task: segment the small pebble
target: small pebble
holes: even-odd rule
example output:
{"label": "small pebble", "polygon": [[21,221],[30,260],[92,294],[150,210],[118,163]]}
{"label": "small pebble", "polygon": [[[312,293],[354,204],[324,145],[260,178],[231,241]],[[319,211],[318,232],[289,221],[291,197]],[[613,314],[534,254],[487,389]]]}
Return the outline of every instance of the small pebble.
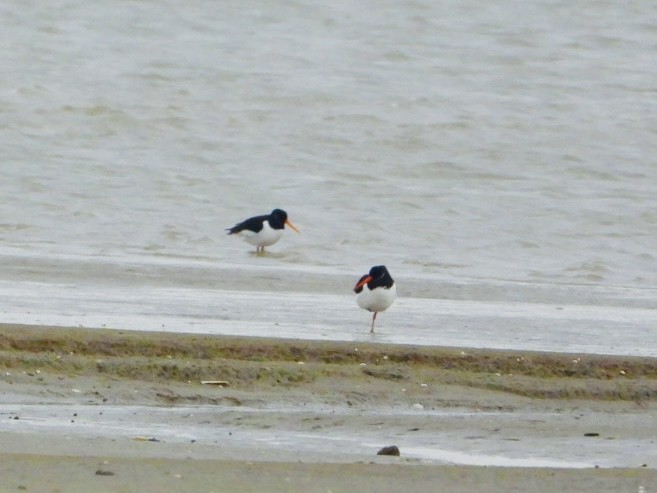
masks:
{"label": "small pebble", "polygon": [[392,446],[387,446],[380,449],[377,453],[377,455],[398,456],[400,456],[400,452],[399,448],[395,445],[390,445]]}

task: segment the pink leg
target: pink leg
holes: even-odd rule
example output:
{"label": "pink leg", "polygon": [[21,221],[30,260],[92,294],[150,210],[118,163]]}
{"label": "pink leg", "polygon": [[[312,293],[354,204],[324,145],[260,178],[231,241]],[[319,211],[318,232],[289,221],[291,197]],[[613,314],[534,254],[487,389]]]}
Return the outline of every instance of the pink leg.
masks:
{"label": "pink leg", "polygon": [[374,333],[374,325],[376,318],[378,312],[374,312],[373,315],[371,328],[370,333]]}

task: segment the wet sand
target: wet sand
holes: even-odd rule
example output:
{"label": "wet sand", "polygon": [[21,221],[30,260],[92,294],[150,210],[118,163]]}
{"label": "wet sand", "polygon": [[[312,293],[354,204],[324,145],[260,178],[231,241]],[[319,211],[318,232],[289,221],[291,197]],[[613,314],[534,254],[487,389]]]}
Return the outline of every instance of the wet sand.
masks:
{"label": "wet sand", "polygon": [[[0,460],[4,491],[325,491],[528,491],[649,491],[657,480],[657,359],[325,342],[0,325],[0,395]],[[401,457],[377,456],[379,447],[398,444]]]}
{"label": "wet sand", "polygon": [[423,466],[411,467],[393,464],[343,464],[186,460],[150,459],[123,459],[119,457],[27,455],[0,454],[3,466],[3,491],[118,492],[168,491],[187,492],[367,492],[400,491],[485,492],[495,493],[536,491],[553,492],[625,492],[650,491],[655,482],[655,475],[647,471],[617,470],[590,470],[582,471],[543,469],[522,469],[449,466]]}

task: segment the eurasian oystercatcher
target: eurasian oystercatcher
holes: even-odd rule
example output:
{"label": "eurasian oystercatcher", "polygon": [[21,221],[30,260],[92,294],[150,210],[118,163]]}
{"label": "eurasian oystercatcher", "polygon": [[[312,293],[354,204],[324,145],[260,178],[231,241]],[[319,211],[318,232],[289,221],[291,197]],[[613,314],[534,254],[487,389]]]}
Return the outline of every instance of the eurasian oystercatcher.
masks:
{"label": "eurasian oystercatcher", "polygon": [[374,325],[376,318],[378,312],[384,311],[392,304],[396,297],[396,288],[395,283],[385,266],[379,265],[371,268],[368,274],[362,276],[354,288],[356,294],[356,300],[359,307],[367,310],[373,312],[372,323],[370,332],[374,333]]}
{"label": "eurasian oystercatcher", "polygon": [[256,253],[264,253],[265,246],[270,246],[276,243],[282,236],[285,224],[299,234],[299,231],[289,220],[285,211],[280,209],[275,209],[268,215],[263,215],[249,218],[237,224],[231,228],[227,229],[229,235],[234,234],[238,234],[248,243],[256,246]]}

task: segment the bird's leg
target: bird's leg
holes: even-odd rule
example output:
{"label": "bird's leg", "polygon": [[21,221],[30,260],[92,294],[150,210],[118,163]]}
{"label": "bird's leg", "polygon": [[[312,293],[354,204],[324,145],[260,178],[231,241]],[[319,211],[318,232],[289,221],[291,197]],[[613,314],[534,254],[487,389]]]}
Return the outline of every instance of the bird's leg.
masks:
{"label": "bird's leg", "polygon": [[370,333],[374,333],[374,325],[376,318],[378,312],[375,311],[373,314],[372,323]]}

